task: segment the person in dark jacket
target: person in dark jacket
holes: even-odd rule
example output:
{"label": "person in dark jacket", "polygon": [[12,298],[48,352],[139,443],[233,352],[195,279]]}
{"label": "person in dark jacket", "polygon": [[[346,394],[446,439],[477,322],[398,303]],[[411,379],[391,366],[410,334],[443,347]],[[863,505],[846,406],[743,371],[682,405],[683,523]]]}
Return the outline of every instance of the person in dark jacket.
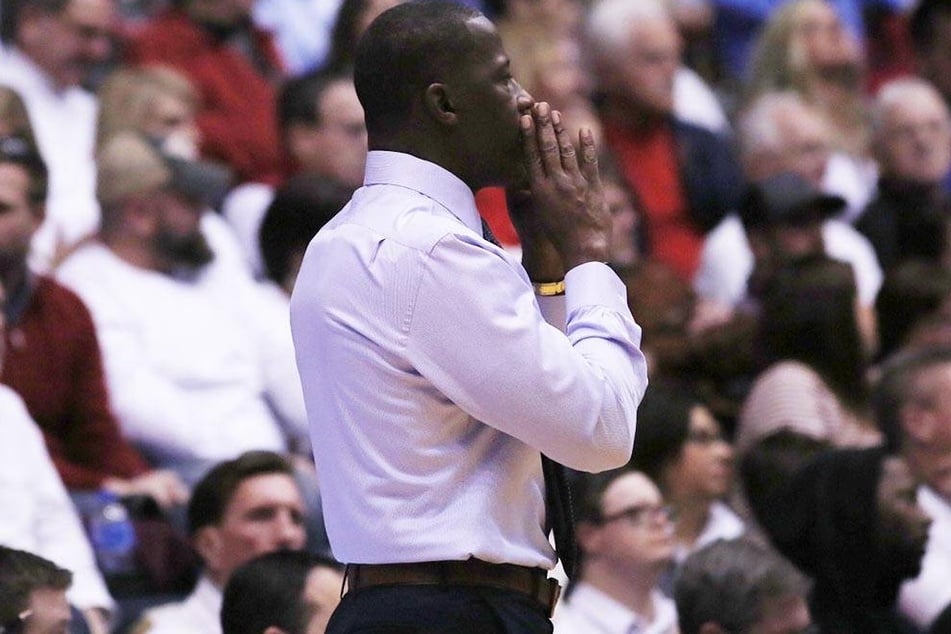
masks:
{"label": "person in dark jacket", "polygon": [[810,603],[814,620],[824,634],[893,634],[914,631],[896,612],[895,607],[900,583],[918,574],[927,539],[930,519],[917,503],[917,484],[905,460],[888,454],[881,448],[854,450],[835,450],[822,453],[803,467],[776,494],[753,505],[754,513],[779,551],[815,581]]}

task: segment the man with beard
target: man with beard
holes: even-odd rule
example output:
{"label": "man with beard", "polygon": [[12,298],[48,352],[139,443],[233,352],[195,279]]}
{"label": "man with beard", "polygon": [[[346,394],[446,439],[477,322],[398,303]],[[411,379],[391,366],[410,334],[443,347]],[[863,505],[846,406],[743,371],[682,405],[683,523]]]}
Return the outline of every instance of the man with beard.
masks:
{"label": "man with beard", "polygon": [[105,373],[114,409],[125,434],[158,466],[174,469],[186,482],[194,483],[211,464],[251,449],[288,450],[294,431],[283,428],[279,413],[289,408],[281,400],[291,396],[285,368],[294,369],[289,347],[274,345],[283,325],[279,316],[264,313],[256,287],[208,265],[214,256],[199,228],[204,194],[208,189],[202,164],[166,157],[144,138],[133,133],[121,133],[106,141],[99,153],[97,194],[103,211],[100,236],[76,250],[57,271],[59,279],[77,293],[90,308],[103,353]]}
{"label": "man with beard", "polygon": [[753,511],[774,546],[795,565],[814,580],[810,609],[814,620],[824,634],[897,634],[910,631],[908,622],[896,612],[899,589],[904,580],[916,577],[920,572],[931,520],[918,502],[916,477],[905,458],[888,454],[882,447],[866,449],[838,449],[819,454],[788,479],[767,502],[753,505]]}
{"label": "man with beard", "polygon": [[0,347],[0,360],[4,369],[0,381],[18,393],[43,433],[48,450],[66,487],[71,491],[105,488],[119,495],[148,494],[164,507],[182,503],[186,497],[185,487],[172,472],[155,471],[122,436],[109,405],[95,329],[85,306],[73,293],[48,276],[32,273],[27,263],[32,238],[44,219],[48,171],[35,149],[21,136],[0,137],[0,283],[6,290],[6,301],[0,300],[0,309],[6,321],[6,347]]}

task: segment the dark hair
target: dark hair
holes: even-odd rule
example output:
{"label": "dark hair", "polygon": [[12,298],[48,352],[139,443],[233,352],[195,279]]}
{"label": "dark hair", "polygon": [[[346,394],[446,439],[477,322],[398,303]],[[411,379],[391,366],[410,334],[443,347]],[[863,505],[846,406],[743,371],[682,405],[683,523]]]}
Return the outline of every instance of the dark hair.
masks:
{"label": "dark hair", "polygon": [[781,556],[763,546],[744,539],[731,540],[719,540],[691,554],[685,561],[675,584],[674,595],[681,634],[696,634],[704,623],[718,624],[725,631],[739,633],[760,621],[765,601],[791,595],[799,596],[805,599],[809,589],[809,582],[794,566]]}
{"label": "dark hair", "polygon": [[865,411],[868,392],[865,381],[866,361],[855,313],[856,285],[852,265],[821,255],[788,262],[777,270],[764,284],[758,328],[759,353],[765,367],[784,360],[796,360],[809,366],[820,375],[831,390],[845,406],[857,412]]}
{"label": "dark hair", "polygon": [[389,131],[403,124],[410,115],[416,95],[433,83],[446,79],[446,75],[469,56],[473,40],[466,26],[468,20],[481,16],[479,12],[467,6],[441,0],[412,0],[387,10],[374,21],[361,39],[355,56],[354,77],[356,90],[364,111],[369,134]]}
{"label": "dark hair", "polygon": [[828,442],[787,428],[783,428],[762,438],[749,447],[740,460],[740,474],[744,492],[751,508],[760,508],[773,500],[776,493],[785,484],[806,464],[821,453],[832,447]]}
{"label": "dark hair", "polygon": [[0,137],[0,163],[11,163],[23,167],[29,175],[29,182],[27,192],[29,201],[34,205],[45,203],[48,191],[48,171],[45,163],[36,147],[27,138],[19,136]]}
{"label": "dark hair", "polygon": [[951,17],[951,0],[921,0],[911,15],[909,21],[909,32],[913,46],[920,53],[927,53],[935,43],[936,33],[936,23],[939,17]]}
{"label": "dark hair", "polygon": [[321,121],[321,113],[318,108],[317,103],[329,86],[335,82],[352,80],[348,74],[325,72],[321,71],[308,73],[288,80],[281,87],[277,101],[278,125],[284,134],[291,125],[298,124],[319,125]]}
{"label": "dark hair", "polygon": [[49,14],[58,14],[66,8],[71,0],[4,0],[3,4],[2,19],[0,23],[0,37],[4,43],[11,43],[15,40],[22,12],[26,9]]}
{"label": "dark hair", "polygon": [[292,253],[304,250],[317,232],[346,205],[355,190],[338,182],[306,175],[293,178],[281,187],[268,207],[259,230],[259,244],[268,277],[281,285],[289,270]]}
{"label": "dark hair", "polygon": [[[588,523],[595,525],[601,525],[603,518],[602,502],[605,491],[618,479],[634,471],[629,464],[622,467],[598,473],[576,472],[571,484],[571,494],[573,506],[573,517],[576,524]],[[570,581],[566,590],[566,596],[571,596],[577,587],[577,583],[583,580],[584,568],[586,554],[579,540],[577,544],[575,570],[579,572]]]}
{"label": "dark hair", "polygon": [[28,607],[30,594],[35,590],[41,588],[50,588],[58,590],[67,590],[72,582],[72,573],[37,555],[0,545],[0,625],[15,621],[20,613]]}
{"label": "dark hair", "polygon": [[645,473],[649,477],[663,490],[665,486],[662,475],[665,467],[678,458],[689,435],[690,415],[693,408],[704,403],[689,389],[680,383],[669,382],[652,382],[648,387],[637,411],[637,426],[631,463],[634,468]]}
{"label": "dark hair", "polygon": [[902,351],[892,356],[883,364],[879,378],[872,393],[872,404],[877,422],[886,439],[886,445],[892,453],[901,449],[903,436],[901,418],[901,411],[906,404],[919,400],[927,402],[936,395],[922,393],[916,380],[925,371],[937,365],[951,364],[951,344],[935,348],[917,348]]}
{"label": "dark hair", "polygon": [[273,626],[291,634],[304,632],[310,616],[303,599],[307,578],[315,567],[321,566],[340,571],[342,567],[336,561],[304,551],[276,551],[259,556],[240,566],[231,575],[224,590],[220,617],[223,634],[259,634],[269,627]]}
{"label": "dark hair", "polygon": [[579,472],[572,482],[573,515],[576,522],[600,523],[602,516],[602,510],[601,505],[604,493],[613,482],[626,474],[635,472],[630,466],[626,466],[597,473]]}
{"label": "dark hair", "polygon": [[279,454],[269,451],[248,451],[234,459],[222,462],[213,467],[195,486],[187,510],[188,529],[191,535],[206,526],[219,524],[235,492],[244,481],[254,476],[270,474],[284,474],[294,477],[293,467]]}
{"label": "dark hair", "polygon": [[951,270],[939,263],[921,260],[908,260],[887,272],[881,288],[876,298],[875,306],[878,319],[880,338],[879,356],[884,359],[899,349],[904,343],[908,335],[921,320],[938,309],[951,294]]}

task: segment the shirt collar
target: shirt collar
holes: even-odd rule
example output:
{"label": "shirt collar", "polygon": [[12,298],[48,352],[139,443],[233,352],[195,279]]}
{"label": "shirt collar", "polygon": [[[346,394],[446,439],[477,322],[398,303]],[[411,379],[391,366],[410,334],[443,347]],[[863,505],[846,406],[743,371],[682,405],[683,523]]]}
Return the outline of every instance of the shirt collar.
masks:
{"label": "shirt collar", "polygon": [[18,75],[20,80],[30,89],[34,91],[41,91],[60,97],[66,97],[76,88],[71,86],[63,88],[56,87],[49,75],[24,53],[15,46],[10,46],[5,54],[7,69],[12,73]]}
{"label": "shirt collar", "polygon": [[476,206],[473,192],[464,182],[455,175],[439,165],[412,155],[393,151],[373,150],[367,155],[364,185],[368,186],[384,184],[407,188],[433,200],[452,214],[478,235],[482,235],[482,223]]}
{"label": "shirt collar", "polygon": [[630,631],[643,621],[638,615],[622,604],[593,586],[584,582],[579,582],[568,600],[573,609],[585,613],[590,621],[598,625],[603,631],[622,632]]}

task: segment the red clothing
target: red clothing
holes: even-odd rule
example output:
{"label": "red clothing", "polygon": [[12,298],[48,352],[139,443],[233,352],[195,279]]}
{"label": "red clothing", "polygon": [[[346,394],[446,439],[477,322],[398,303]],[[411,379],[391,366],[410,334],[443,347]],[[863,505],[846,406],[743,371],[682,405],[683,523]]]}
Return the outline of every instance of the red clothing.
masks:
{"label": "red clothing", "polygon": [[72,489],[97,489],[106,477],[132,478],[150,470],[148,463],[121,435],[117,422],[109,407],[100,351],[93,323],[87,308],[76,295],[50,278],[40,276],[35,278],[33,292],[23,313],[15,324],[7,324],[6,349],[0,380],[23,398],[30,414],[42,430],[49,452],[66,487]]}
{"label": "red clothing", "polygon": [[[282,161],[276,112],[276,88],[267,77],[238,50],[193,21],[182,11],[173,9],[157,17],[131,39],[126,50],[126,62],[132,64],[166,64],[185,74],[198,90],[201,101],[197,122],[202,134],[202,152],[206,157],[223,161],[233,168],[241,182],[252,181],[276,185],[282,178]],[[266,32],[251,27],[251,37],[270,65],[279,74],[283,74],[283,64],[271,38]]]}
{"label": "red clothing", "polygon": [[667,121],[649,130],[635,132],[615,125],[605,123],[605,139],[611,148],[625,180],[636,196],[645,222],[650,257],[673,268],[685,280],[692,280],[698,267],[704,239],[703,233],[690,217],[687,198],[681,177],[673,128]]}

